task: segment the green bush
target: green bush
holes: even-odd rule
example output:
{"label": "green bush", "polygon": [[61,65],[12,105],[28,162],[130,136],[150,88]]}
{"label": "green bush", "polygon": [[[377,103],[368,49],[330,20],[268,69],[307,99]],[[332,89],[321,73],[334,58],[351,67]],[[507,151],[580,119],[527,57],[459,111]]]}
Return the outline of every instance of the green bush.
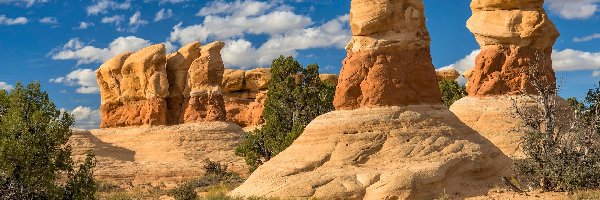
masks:
{"label": "green bush", "polygon": [[77,170],[71,157],[71,148],[67,143],[71,133],[70,127],[75,123],[73,117],[69,114],[58,110],[51,100],[46,92],[41,91],[39,83],[32,83],[25,87],[20,82],[10,92],[0,89],[0,196],[4,199],[93,199],[96,190],[93,176],[94,156],[90,153]]}
{"label": "green bush", "polygon": [[465,86],[460,86],[457,81],[453,80],[440,80],[439,83],[440,90],[442,93],[442,99],[445,106],[450,107],[453,103],[462,98],[466,96],[467,96],[467,94]]}
{"label": "green bush", "polygon": [[320,115],[334,110],[333,101],[336,86],[321,82],[318,71],[319,69],[318,65],[313,64],[304,68],[296,61],[291,57],[282,57],[274,60],[271,67],[271,79],[269,84],[267,97],[263,114],[265,121],[265,125],[261,128],[247,135],[244,140],[236,150],[236,154],[245,158],[246,162],[252,171],[291,145],[294,140],[301,134],[306,126],[314,119]]}
{"label": "green bush", "polygon": [[[527,158],[515,160],[515,166],[524,181],[545,190],[558,191],[571,191],[594,188],[598,188],[600,184],[600,137],[598,126],[600,117],[597,113],[600,107],[597,100],[600,93],[600,89],[591,90],[588,94],[585,104],[580,103],[574,99],[569,99],[573,112],[565,112],[565,108],[561,107],[554,95],[558,93],[556,88],[540,88],[539,84],[535,84],[540,94],[534,97],[539,100],[539,108],[531,110],[518,110],[520,114],[526,123],[529,132],[523,136],[522,147]],[[572,119],[567,126],[560,125],[556,120]],[[573,113],[572,115],[563,113]]]}
{"label": "green bush", "polygon": [[189,181],[169,191],[169,195],[178,200],[195,200],[199,198],[196,192],[197,189],[201,189],[205,190],[212,186],[218,185],[222,185],[227,187],[232,188],[239,186],[243,181],[239,175],[239,174],[227,171],[227,166],[208,160],[206,160],[204,166],[206,171],[206,175],[202,177],[195,180]]}

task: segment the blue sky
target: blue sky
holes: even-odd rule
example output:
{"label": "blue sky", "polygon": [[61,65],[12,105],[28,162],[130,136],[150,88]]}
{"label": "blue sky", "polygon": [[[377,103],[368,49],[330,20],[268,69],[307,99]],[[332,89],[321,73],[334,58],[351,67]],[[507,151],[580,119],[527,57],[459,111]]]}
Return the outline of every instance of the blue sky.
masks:
{"label": "blue sky", "polygon": [[[296,56],[303,64],[318,63],[323,73],[338,73],[345,55],[344,47],[350,37],[348,18],[350,0],[243,0],[239,1],[175,0],[0,0],[0,65],[0,89],[8,89],[18,81],[40,81],[59,107],[73,112],[77,118],[78,127],[89,128],[97,126],[100,100],[93,71],[105,60],[123,51],[132,51],[151,44],[165,43],[170,50],[175,50],[183,44],[197,40],[206,43],[216,40],[223,40],[228,44],[222,53],[227,67],[248,69],[261,66],[268,67],[271,59],[281,54]],[[598,11],[599,0],[546,0],[546,8],[561,34],[554,48],[553,60],[558,77],[563,79],[562,96],[568,97],[572,96],[581,97],[600,80],[600,15]],[[471,14],[468,0],[425,0],[427,23],[432,39],[431,47],[434,64],[437,68],[451,66],[461,70],[471,67],[479,46],[464,24]]]}

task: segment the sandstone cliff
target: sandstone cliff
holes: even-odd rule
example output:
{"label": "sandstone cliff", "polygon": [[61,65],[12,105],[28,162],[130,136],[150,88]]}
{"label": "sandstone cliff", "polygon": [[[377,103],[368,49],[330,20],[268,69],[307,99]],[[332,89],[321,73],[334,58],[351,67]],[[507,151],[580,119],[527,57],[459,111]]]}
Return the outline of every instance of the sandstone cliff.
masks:
{"label": "sandstone cliff", "polygon": [[226,116],[222,94],[220,86],[224,68],[220,53],[225,43],[217,42],[202,46],[197,42],[182,47],[178,52],[167,55],[164,44],[153,45],[140,50],[134,53],[123,53],[104,63],[96,72],[98,83],[100,87],[102,100],[101,111],[102,119],[101,128],[114,127],[176,124],[188,122],[211,121],[224,121]]}

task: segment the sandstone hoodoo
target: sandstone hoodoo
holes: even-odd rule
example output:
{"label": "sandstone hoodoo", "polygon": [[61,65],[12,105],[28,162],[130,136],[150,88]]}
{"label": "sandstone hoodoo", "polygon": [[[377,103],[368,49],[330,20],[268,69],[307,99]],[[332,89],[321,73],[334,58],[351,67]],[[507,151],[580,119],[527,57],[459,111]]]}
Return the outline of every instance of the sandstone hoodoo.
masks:
{"label": "sandstone hoodoo", "polygon": [[429,51],[429,38],[424,24],[425,20],[423,2],[419,0],[374,1],[370,0],[352,0],[351,23],[355,37],[350,43],[348,56],[345,60],[336,93],[336,105],[338,110],[318,117],[309,124],[299,138],[288,148],[261,166],[239,187],[229,194],[236,196],[261,196],[287,198],[359,199],[432,199],[445,192],[453,199],[458,199],[485,194],[500,181],[499,176],[505,175],[510,160],[497,147],[463,123],[443,105]]}
{"label": "sandstone hoodoo", "polygon": [[167,55],[165,46],[161,44],[150,46],[133,53],[123,53],[104,63],[96,73],[101,92],[102,102],[101,109],[102,119],[101,128],[149,125],[157,125],[178,124],[188,122],[213,121],[224,121],[226,116],[220,84],[223,76],[224,66],[219,51],[225,46],[221,41],[202,46],[197,42],[184,46],[177,52]]}
{"label": "sandstone hoodoo", "polygon": [[439,81],[444,80],[449,80],[453,81],[458,79],[460,77],[460,73],[457,70],[450,68],[446,69],[441,69],[436,71],[437,77]]}
{"label": "sandstone hoodoo", "polygon": [[[514,0],[473,0],[471,4],[473,15],[467,22],[467,26],[473,33],[481,47],[481,52],[476,58],[473,69],[465,72],[465,76],[468,80],[467,87],[468,96],[454,103],[450,109],[466,124],[476,130],[496,145],[506,154],[513,157],[519,157],[523,156],[520,146],[520,139],[527,131],[522,129],[524,123],[516,113],[515,105],[521,108],[532,108],[532,104],[537,103],[532,99],[523,97],[518,94],[537,94],[531,83],[532,79],[531,74],[538,74],[533,78],[544,87],[555,87],[556,82],[551,59],[552,47],[559,34],[553,23],[549,19],[543,7],[544,0],[530,0],[526,1]],[[562,104],[567,102],[558,101]]]}
{"label": "sandstone hoodoo", "polygon": [[364,107],[383,106],[397,106],[415,104],[440,104],[441,95],[435,75],[435,70],[431,60],[430,51],[430,37],[425,25],[424,4],[420,1],[397,1],[381,0],[359,1],[355,0],[351,2],[350,21],[353,36],[346,48],[347,56],[343,63],[343,67],[341,71],[335,97],[334,104],[337,109],[352,109]]}
{"label": "sandstone hoodoo", "polygon": [[477,56],[475,65],[467,90],[470,96],[481,96],[515,94],[525,91],[530,92],[536,92],[532,89],[528,74],[533,70],[540,74],[540,78],[545,79],[548,84],[555,84],[555,76],[552,66],[551,54],[553,45],[559,34],[543,8],[544,0],[530,0],[526,1],[518,0],[473,0],[471,4],[473,15],[467,22],[467,26],[474,35],[481,48],[481,53]]}

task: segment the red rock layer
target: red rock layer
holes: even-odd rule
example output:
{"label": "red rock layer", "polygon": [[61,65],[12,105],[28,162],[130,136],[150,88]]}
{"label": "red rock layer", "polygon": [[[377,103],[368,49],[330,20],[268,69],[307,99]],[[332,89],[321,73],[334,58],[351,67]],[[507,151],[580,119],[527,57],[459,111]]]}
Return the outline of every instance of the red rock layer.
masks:
{"label": "red rock layer", "polygon": [[398,106],[422,104],[441,104],[441,93],[437,81],[435,69],[432,63],[429,48],[413,49],[403,49],[391,47],[386,49],[382,48],[374,51],[365,51],[357,53],[349,52],[343,63],[343,67],[341,71],[334,101],[334,104],[337,110],[349,110],[364,107],[393,106]]}
{"label": "red rock layer", "polygon": [[488,46],[483,49],[476,59],[476,63],[471,77],[467,86],[467,90],[470,96],[511,95],[521,94],[523,92],[530,94],[535,94],[538,92],[533,88],[529,76],[533,71],[539,74],[541,83],[551,86],[556,86],[556,78],[552,66],[551,55],[552,51],[550,48],[542,51],[531,47],[523,47],[513,46],[507,47],[499,46]]}
{"label": "red rock layer", "polygon": [[187,103],[186,109],[183,117],[184,123],[202,122],[226,121],[226,116],[225,105],[222,94],[204,94],[198,96],[190,97]]}
{"label": "red rock layer", "polygon": [[102,118],[101,128],[122,127],[130,126],[153,125],[167,125],[167,105],[165,100],[161,98],[155,98],[153,99],[135,101],[128,101],[123,103],[113,104],[105,104],[101,105],[100,110]]}

